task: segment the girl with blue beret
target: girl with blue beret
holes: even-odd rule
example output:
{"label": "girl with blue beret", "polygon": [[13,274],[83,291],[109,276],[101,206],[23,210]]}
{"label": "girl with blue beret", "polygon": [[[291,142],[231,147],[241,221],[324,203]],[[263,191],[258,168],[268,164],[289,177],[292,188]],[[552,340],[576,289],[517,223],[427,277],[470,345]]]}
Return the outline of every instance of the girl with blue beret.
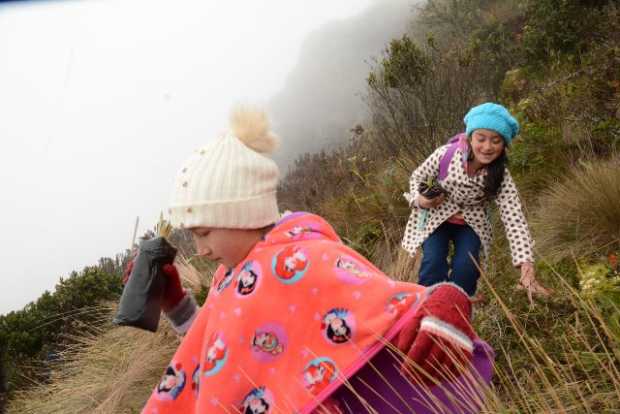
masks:
{"label": "girl with blue beret", "polygon": [[[516,186],[507,167],[507,149],[519,130],[519,123],[504,106],[494,103],[484,103],[470,109],[464,118],[465,132],[454,137],[449,143],[438,148],[412,173],[410,180],[410,192],[405,195],[413,209],[402,241],[402,247],[414,257],[418,248],[422,248],[423,257],[419,274],[419,284],[428,286],[447,281],[455,283],[471,296],[475,295],[479,273],[478,262],[484,268],[489,255],[491,240],[491,226],[488,210],[491,201],[496,203],[505,229],[511,252],[513,265],[521,270],[520,287],[526,288],[531,302],[532,294],[550,295],[550,291],[538,283],[534,275],[533,243]],[[423,183],[436,181],[439,185],[429,193]],[[450,241],[454,244],[454,253],[449,264],[448,259]]]}

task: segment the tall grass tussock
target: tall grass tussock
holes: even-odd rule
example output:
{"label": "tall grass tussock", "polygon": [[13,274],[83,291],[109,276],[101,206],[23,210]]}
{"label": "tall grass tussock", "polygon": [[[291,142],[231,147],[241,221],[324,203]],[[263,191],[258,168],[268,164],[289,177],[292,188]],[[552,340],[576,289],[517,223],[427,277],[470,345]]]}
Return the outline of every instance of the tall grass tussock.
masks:
{"label": "tall grass tussock", "polygon": [[559,182],[552,185],[541,196],[538,201],[540,206],[533,220],[538,248],[549,259],[556,261],[576,256],[583,256],[620,241],[620,157],[616,156],[608,160],[597,160],[582,164],[580,168],[575,169]]}

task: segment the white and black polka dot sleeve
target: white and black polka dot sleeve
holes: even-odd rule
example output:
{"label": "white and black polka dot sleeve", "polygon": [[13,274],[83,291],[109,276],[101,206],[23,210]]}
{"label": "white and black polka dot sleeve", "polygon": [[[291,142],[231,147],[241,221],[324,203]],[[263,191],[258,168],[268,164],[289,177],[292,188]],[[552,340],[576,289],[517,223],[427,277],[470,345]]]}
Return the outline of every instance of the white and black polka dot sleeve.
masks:
{"label": "white and black polka dot sleeve", "polygon": [[501,187],[496,200],[499,208],[501,220],[504,225],[512,256],[512,262],[514,266],[519,266],[525,262],[533,262],[533,251],[532,253],[533,241],[522,208],[522,206],[516,186],[511,176],[510,172],[506,169]]}
{"label": "white and black polka dot sleeve", "polygon": [[411,197],[411,205],[416,200],[419,194],[418,187],[419,189],[419,184],[431,178],[435,178],[438,176],[440,159],[447,150],[447,146],[443,146],[438,148],[417,168],[413,172],[410,178],[409,187],[409,193]]}

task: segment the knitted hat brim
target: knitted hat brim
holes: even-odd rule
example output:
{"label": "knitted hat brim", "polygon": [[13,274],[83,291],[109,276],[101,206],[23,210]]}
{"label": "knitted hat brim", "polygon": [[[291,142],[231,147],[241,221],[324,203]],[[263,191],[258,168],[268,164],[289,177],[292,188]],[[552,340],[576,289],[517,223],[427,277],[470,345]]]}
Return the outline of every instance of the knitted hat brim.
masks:
{"label": "knitted hat brim", "polygon": [[512,130],[507,123],[496,120],[492,123],[488,122],[488,120],[482,119],[478,119],[474,118],[467,124],[466,133],[469,138],[475,130],[481,129],[485,129],[493,131],[500,135],[503,139],[505,144],[508,145],[510,144],[512,140],[511,136]]}
{"label": "knitted hat brim", "polygon": [[274,223],[279,219],[279,212],[277,204],[276,193],[272,192],[240,200],[223,200],[193,203],[189,205],[174,205],[169,207],[170,221],[174,227],[185,228],[205,227],[216,228],[243,229],[254,229],[261,228]]}

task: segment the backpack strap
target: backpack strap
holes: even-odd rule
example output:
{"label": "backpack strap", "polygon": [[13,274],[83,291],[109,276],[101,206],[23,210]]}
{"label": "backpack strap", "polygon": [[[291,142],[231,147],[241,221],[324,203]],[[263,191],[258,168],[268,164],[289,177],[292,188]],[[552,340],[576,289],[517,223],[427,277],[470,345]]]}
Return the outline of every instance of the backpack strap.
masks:
{"label": "backpack strap", "polygon": [[448,142],[450,144],[446,152],[440,160],[438,180],[442,180],[446,178],[448,174],[448,168],[456,150],[459,148],[463,149],[467,149],[467,135],[463,132],[452,137]]}

